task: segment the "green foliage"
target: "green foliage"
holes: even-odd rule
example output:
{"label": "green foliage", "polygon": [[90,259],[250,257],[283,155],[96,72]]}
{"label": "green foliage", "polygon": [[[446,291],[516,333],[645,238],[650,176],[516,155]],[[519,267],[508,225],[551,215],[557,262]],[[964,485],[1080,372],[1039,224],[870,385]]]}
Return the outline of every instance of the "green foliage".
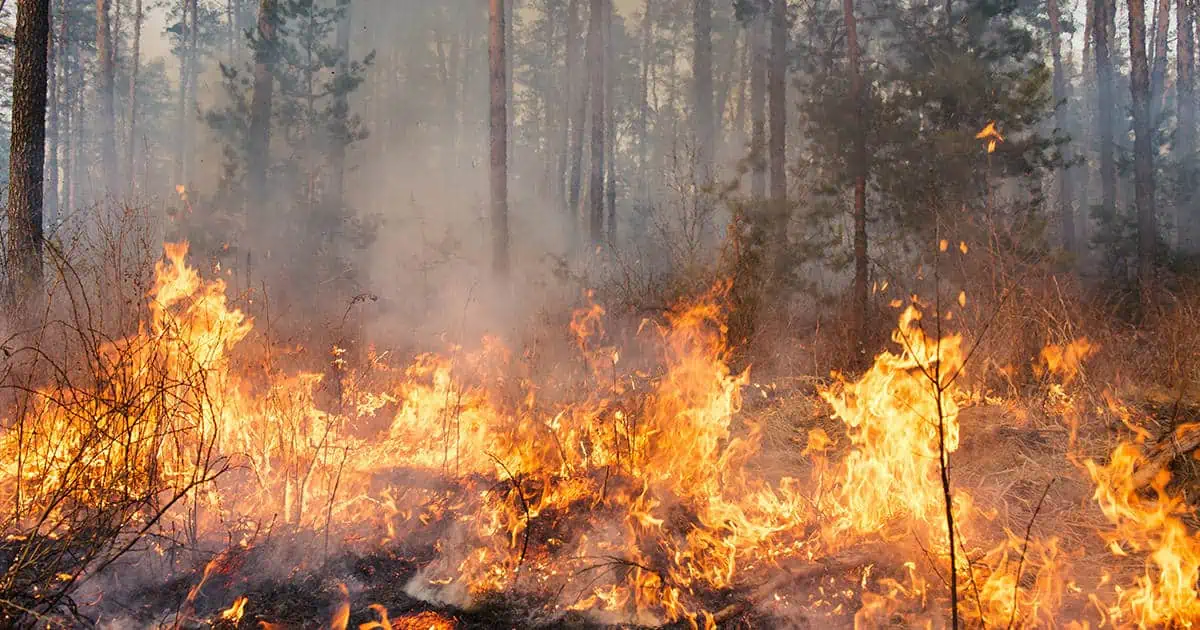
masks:
{"label": "green foliage", "polygon": [[[280,0],[273,19],[276,38],[268,42],[254,29],[249,34],[249,47],[252,52],[264,51],[273,63],[274,93],[271,116],[272,149],[268,169],[268,208],[246,209],[266,216],[273,235],[301,245],[287,249],[297,258],[288,263],[294,273],[310,274],[317,268],[324,279],[332,279],[349,266],[339,256],[345,249],[366,247],[373,235],[372,222],[356,216],[329,187],[343,165],[329,159],[331,153],[366,138],[367,133],[359,117],[349,111],[348,97],[360,87],[375,53],[351,61],[336,44],[336,28],[349,9],[349,0],[336,0],[332,4],[315,0]],[[225,207],[239,207],[244,195],[247,149],[244,141],[250,135],[253,70],[249,63],[244,68],[222,65],[221,70],[227,99],[224,106],[205,113],[207,123],[223,142],[224,167],[218,202]]]}
{"label": "green foliage", "polygon": [[[844,23],[840,3],[815,3],[807,7],[796,57],[803,126],[811,142],[803,156],[803,165],[820,183],[815,194],[828,193],[841,206],[851,182],[850,157],[855,133],[866,135],[869,181],[868,211],[875,235],[890,233],[899,241],[932,237],[934,225],[950,216],[965,218],[980,215],[1009,217],[1045,213],[1039,181],[1062,164],[1058,148],[1067,138],[1046,133],[1042,124],[1054,113],[1049,86],[1051,75],[1038,42],[1045,38],[1026,14],[1028,8],[1015,2],[973,0],[955,3],[954,25],[947,29],[941,6],[901,7],[860,3],[858,21],[863,57],[865,127],[858,127],[850,97],[850,73],[846,65]],[[993,120],[1005,139],[990,156],[975,134]],[[1024,199],[999,200],[994,190],[1004,181],[1031,193]]]}

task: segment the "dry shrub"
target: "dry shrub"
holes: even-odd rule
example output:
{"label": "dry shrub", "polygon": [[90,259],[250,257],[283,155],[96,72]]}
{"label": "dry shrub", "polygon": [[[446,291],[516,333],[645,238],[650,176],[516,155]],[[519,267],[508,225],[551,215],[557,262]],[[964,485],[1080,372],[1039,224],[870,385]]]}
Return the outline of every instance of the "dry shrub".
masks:
{"label": "dry shrub", "polygon": [[0,382],[5,404],[0,415],[0,504],[6,506],[0,517],[0,626],[31,627],[65,611],[78,615],[70,596],[81,584],[131,552],[144,549],[151,534],[160,553],[176,544],[195,544],[194,529],[165,532],[163,517],[227,468],[227,462],[213,453],[214,433],[202,423],[221,402],[212,398],[209,386],[212,367],[201,354],[189,353],[180,331],[168,327],[158,335],[131,335],[144,329],[145,298],[153,281],[153,263],[161,256],[161,230],[137,209],[121,208],[112,212],[95,211],[87,220],[61,230],[47,247],[48,281],[42,309],[2,343],[8,356]]}

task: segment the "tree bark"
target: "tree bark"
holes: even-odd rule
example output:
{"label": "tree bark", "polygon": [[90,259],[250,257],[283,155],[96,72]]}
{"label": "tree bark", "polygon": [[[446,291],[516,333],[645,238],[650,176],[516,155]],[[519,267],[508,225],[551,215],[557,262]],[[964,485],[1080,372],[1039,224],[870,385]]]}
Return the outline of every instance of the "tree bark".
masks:
{"label": "tree bark", "polygon": [[[44,222],[52,226],[57,219],[59,200],[58,157],[59,145],[59,93],[57,75],[58,58],[53,28],[52,26],[48,35],[48,50],[47,71],[48,89],[47,93],[48,105],[46,169],[46,182],[44,198]],[[59,11],[59,21],[65,23],[65,12]]]}
{"label": "tree bark", "polygon": [[490,169],[491,225],[493,248],[493,273],[500,278],[508,273],[509,259],[507,147],[508,139],[506,38],[504,0],[490,0],[489,56],[490,68]]}
{"label": "tree bark", "polygon": [[135,0],[134,28],[130,63],[129,100],[129,115],[126,154],[125,159],[128,191],[131,195],[135,190],[137,181],[135,163],[138,116],[138,95],[140,64],[141,31],[144,18],[142,0]]}
{"label": "tree bark", "polygon": [[187,106],[188,82],[190,78],[190,67],[188,58],[190,41],[188,34],[189,22],[188,18],[191,5],[190,0],[181,0],[180,5],[181,12],[180,27],[179,68],[179,82],[177,94],[177,108],[175,156],[174,177],[176,185],[186,185]]}
{"label": "tree bark", "polygon": [[751,190],[753,199],[757,201],[765,201],[767,188],[766,179],[767,143],[766,128],[767,76],[768,57],[766,8],[761,6],[753,18],[750,35],[751,47],[751,127]]}
{"label": "tree bark", "polygon": [[116,123],[114,101],[114,64],[110,21],[110,0],[96,0],[96,46],[98,62],[100,66],[98,90],[100,103],[99,124],[100,143],[103,180],[106,193],[115,194],[119,189],[118,165],[115,138]]}
{"label": "tree bark", "polygon": [[712,164],[714,143],[713,112],[714,96],[713,87],[712,10],[712,0],[693,0],[693,102],[694,112],[693,127],[695,142],[695,180],[702,186],[707,185],[712,175]]}
{"label": "tree bark", "polygon": [[1183,165],[1176,205],[1176,247],[1189,254],[1197,251],[1193,218],[1189,216],[1195,201],[1195,184],[1196,180],[1194,162],[1196,123],[1196,108],[1194,87],[1195,75],[1195,32],[1192,27],[1194,18],[1189,0],[1176,0],[1177,42],[1177,79],[1176,83],[1178,110],[1178,126],[1175,139],[1174,152],[1177,163]]}
{"label": "tree bark", "polygon": [[652,50],[653,25],[652,16],[653,0],[645,0],[643,11],[641,30],[641,69],[639,91],[639,105],[637,121],[638,137],[638,182],[639,188],[638,201],[648,206],[650,197],[649,174],[649,115],[650,105],[649,80],[653,61]]}
{"label": "tree bark", "polygon": [[1114,112],[1113,66],[1110,51],[1111,22],[1115,21],[1110,0],[1092,0],[1094,9],[1093,38],[1097,79],[1097,134],[1099,145],[1099,167],[1101,183],[1101,210],[1108,216],[1113,216],[1116,210],[1117,176],[1115,159]]}
{"label": "tree bark", "polygon": [[1145,17],[1143,0],[1128,0],[1130,57],[1131,72],[1130,83],[1132,102],[1134,136],[1134,176],[1138,239],[1137,244],[1139,288],[1143,306],[1148,307],[1152,299],[1152,286],[1156,238],[1155,221],[1153,169],[1151,148],[1149,71],[1145,43]]}
{"label": "tree bark", "polygon": [[187,69],[188,75],[186,99],[182,122],[184,130],[184,142],[183,165],[184,169],[183,182],[190,185],[194,178],[196,152],[195,139],[195,126],[198,110],[197,99],[199,80],[199,47],[198,38],[200,29],[198,15],[198,0],[188,0],[191,23],[187,31],[189,39],[187,50]]}
{"label": "tree bark", "polygon": [[601,245],[603,238],[605,145],[605,104],[604,73],[605,43],[603,39],[603,22],[605,18],[607,5],[606,0],[590,0],[590,10],[586,62],[589,69],[589,78],[592,106],[591,126],[589,200],[589,236],[592,246]]}
{"label": "tree bark", "polygon": [[[252,98],[250,127],[247,142],[247,168],[248,200],[251,212],[257,213],[260,217],[264,215],[263,203],[267,198],[267,180],[266,176],[269,160],[270,131],[274,82],[274,66],[277,54],[274,41],[277,20],[276,11],[276,0],[260,0],[257,24],[258,35],[255,48],[254,84]],[[250,223],[261,225],[261,221],[251,219]]]}
{"label": "tree bark", "polygon": [[[1060,132],[1066,133],[1068,128],[1066,96],[1066,82],[1061,53],[1061,19],[1058,0],[1047,0],[1047,9],[1051,34],[1050,42],[1053,71],[1053,95],[1055,103],[1055,124]],[[1058,171],[1060,223],[1062,246],[1065,251],[1074,254],[1076,250],[1076,232],[1073,194],[1070,170],[1065,167]],[[1064,157],[1069,160],[1068,149],[1064,149]]]}
{"label": "tree bark", "polygon": [[[568,182],[568,208],[571,245],[573,249],[578,243],[582,181],[584,131],[588,100],[586,82],[580,81],[572,115],[570,145],[570,160]],[[571,48],[568,49],[568,63],[574,61],[573,69],[582,77],[588,73],[580,70],[579,42],[574,39],[571,43],[576,52],[572,60]],[[574,26],[580,24],[578,14],[579,3],[583,0],[572,0],[570,10],[569,24]],[[583,29],[576,26],[576,32]]]}
{"label": "tree bark", "polygon": [[1150,124],[1156,126],[1161,113],[1165,94],[1164,88],[1168,57],[1168,38],[1170,7],[1171,0],[1158,0],[1156,13],[1154,22],[1155,26],[1153,45],[1153,62],[1151,70],[1150,87]]}
{"label": "tree bark", "polygon": [[852,169],[854,177],[854,251],[855,271],[853,283],[853,303],[852,308],[854,331],[857,336],[856,349],[860,359],[867,357],[865,344],[868,337],[868,242],[866,226],[866,201],[867,159],[863,97],[863,84],[854,0],[843,0],[844,17],[847,35],[847,50],[851,84],[850,98],[855,117],[855,124]]}
{"label": "tree bark", "polygon": [[45,132],[48,82],[47,68],[50,20],[49,0],[21,0],[17,6],[12,96],[10,174],[7,211],[8,227],[6,271],[9,282],[8,297],[14,305],[33,295],[41,282],[42,268],[43,171],[45,159]]}
{"label": "tree bark", "polygon": [[606,5],[603,37],[605,44],[604,76],[605,90],[605,121],[606,137],[605,146],[606,156],[605,160],[606,168],[605,196],[606,216],[606,241],[609,247],[615,250],[617,236],[616,213],[616,157],[615,148],[617,137],[615,122],[616,51],[613,46],[612,33],[614,10],[611,0]]}
{"label": "tree bark", "polygon": [[775,268],[777,275],[786,272],[786,250],[788,243],[788,230],[789,217],[787,195],[786,160],[786,129],[787,107],[786,97],[788,30],[787,0],[774,0],[772,6],[771,31],[771,56],[769,73],[770,145],[770,178]]}

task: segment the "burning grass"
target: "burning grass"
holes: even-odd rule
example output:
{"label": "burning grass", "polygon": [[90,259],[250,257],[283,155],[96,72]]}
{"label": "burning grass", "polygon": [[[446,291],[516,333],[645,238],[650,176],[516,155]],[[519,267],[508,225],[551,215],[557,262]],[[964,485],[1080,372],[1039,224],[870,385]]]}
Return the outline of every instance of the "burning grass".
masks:
{"label": "burning grass", "polygon": [[[253,338],[254,323],[228,302],[221,280],[205,281],[186,261],[186,245],[168,245],[150,301],[149,317],[135,336],[98,343],[86,376],[32,387],[0,432],[0,498],[13,507],[4,518],[0,610],[9,624],[66,619],[82,593],[98,593],[91,609],[121,613],[140,625],[241,627],[322,624],[365,628],[607,624],[710,626],[742,620],[756,626],[806,618],[811,626],[943,625],[953,584],[961,617],[976,626],[1190,626],[1199,620],[1200,538],[1184,521],[1188,508],[1158,472],[1149,498],[1131,480],[1150,468],[1137,441],[1096,436],[1113,415],[1145,442],[1137,412],[1110,397],[1107,411],[1094,413],[1078,376],[1093,348],[1083,339],[1048,347],[1040,357],[1042,407],[1034,410],[962,384],[971,350],[961,336],[939,332],[948,315],[913,301],[903,307],[891,346],[859,377],[839,376],[808,394],[752,385],[749,372],[732,370],[724,316],[725,285],[677,306],[624,341],[604,332],[604,309],[592,303],[571,319],[578,367],[540,375],[495,339],[476,352],[419,355],[405,365],[373,352],[364,366],[343,366],[338,400],[320,403],[321,374],[283,371]],[[166,596],[120,595],[116,565],[158,588],[173,574]],[[803,403],[747,403],[768,391]],[[648,350],[628,357],[617,346],[622,341]]]}

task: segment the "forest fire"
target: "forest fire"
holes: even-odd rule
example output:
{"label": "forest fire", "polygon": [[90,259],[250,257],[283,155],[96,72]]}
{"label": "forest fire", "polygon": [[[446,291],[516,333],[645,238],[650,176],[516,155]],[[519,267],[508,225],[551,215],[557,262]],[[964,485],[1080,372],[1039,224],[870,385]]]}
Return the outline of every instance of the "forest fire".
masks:
{"label": "forest fire", "polygon": [[[233,540],[235,545],[209,562],[177,614],[191,618],[206,583],[242,573],[253,530],[280,519],[291,531],[318,531],[372,548],[427,545],[432,551],[403,586],[413,598],[462,610],[495,593],[532,598],[549,618],[576,610],[604,622],[712,627],[753,606],[875,627],[897,617],[938,626],[946,617],[947,521],[954,522],[959,613],[983,625],[1057,626],[1067,614],[1098,624],[1189,627],[1199,620],[1200,537],[1179,519],[1185,504],[1165,490],[1170,474],[1158,473],[1153,499],[1141,496],[1131,480],[1141,461],[1137,445],[1121,443],[1107,463],[1085,462],[1106,527],[1096,532],[1115,558],[1144,557],[1144,568],[1132,575],[1116,562],[1095,580],[1071,570],[1072,552],[1059,540],[996,527],[992,508],[977,506],[965,489],[943,486],[945,465],[971,427],[960,423],[961,380],[968,354],[959,335],[931,335],[921,326],[928,311],[915,300],[904,309],[892,338],[898,351],[882,353],[859,379],[840,378],[819,393],[844,428],[844,435],[814,428],[807,437],[806,465],[787,475],[769,475],[763,467],[762,426],[740,413],[750,374],[731,369],[721,302],[727,285],[672,310],[661,324],[645,323],[639,335],[655,348],[653,360],[628,359],[607,342],[599,305],[578,311],[573,320],[582,377],[532,383],[497,341],[475,355],[421,356],[399,369],[375,355],[365,370],[347,373],[341,402],[318,405],[318,373],[282,374],[247,347],[254,323],[228,303],[221,280],[206,281],[186,262],[187,244],[175,244],[158,265],[149,318],[139,334],[102,348],[104,379],[69,391],[41,391],[16,429],[0,434],[0,496],[24,516],[7,535],[68,539],[82,524],[77,510],[100,515],[120,500],[149,493],[175,500],[154,524],[132,514],[125,525],[132,532],[185,532],[193,540]],[[389,618],[386,606],[376,605],[362,628],[453,628],[452,618],[421,610]],[[1083,341],[1044,353],[1049,370],[1068,381],[1088,351]],[[239,594],[214,614],[224,624],[250,623],[256,598]],[[347,598],[334,613],[333,627],[347,627],[351,607]],[[742,593],[742,603],[722,606],[722,593]]]}

